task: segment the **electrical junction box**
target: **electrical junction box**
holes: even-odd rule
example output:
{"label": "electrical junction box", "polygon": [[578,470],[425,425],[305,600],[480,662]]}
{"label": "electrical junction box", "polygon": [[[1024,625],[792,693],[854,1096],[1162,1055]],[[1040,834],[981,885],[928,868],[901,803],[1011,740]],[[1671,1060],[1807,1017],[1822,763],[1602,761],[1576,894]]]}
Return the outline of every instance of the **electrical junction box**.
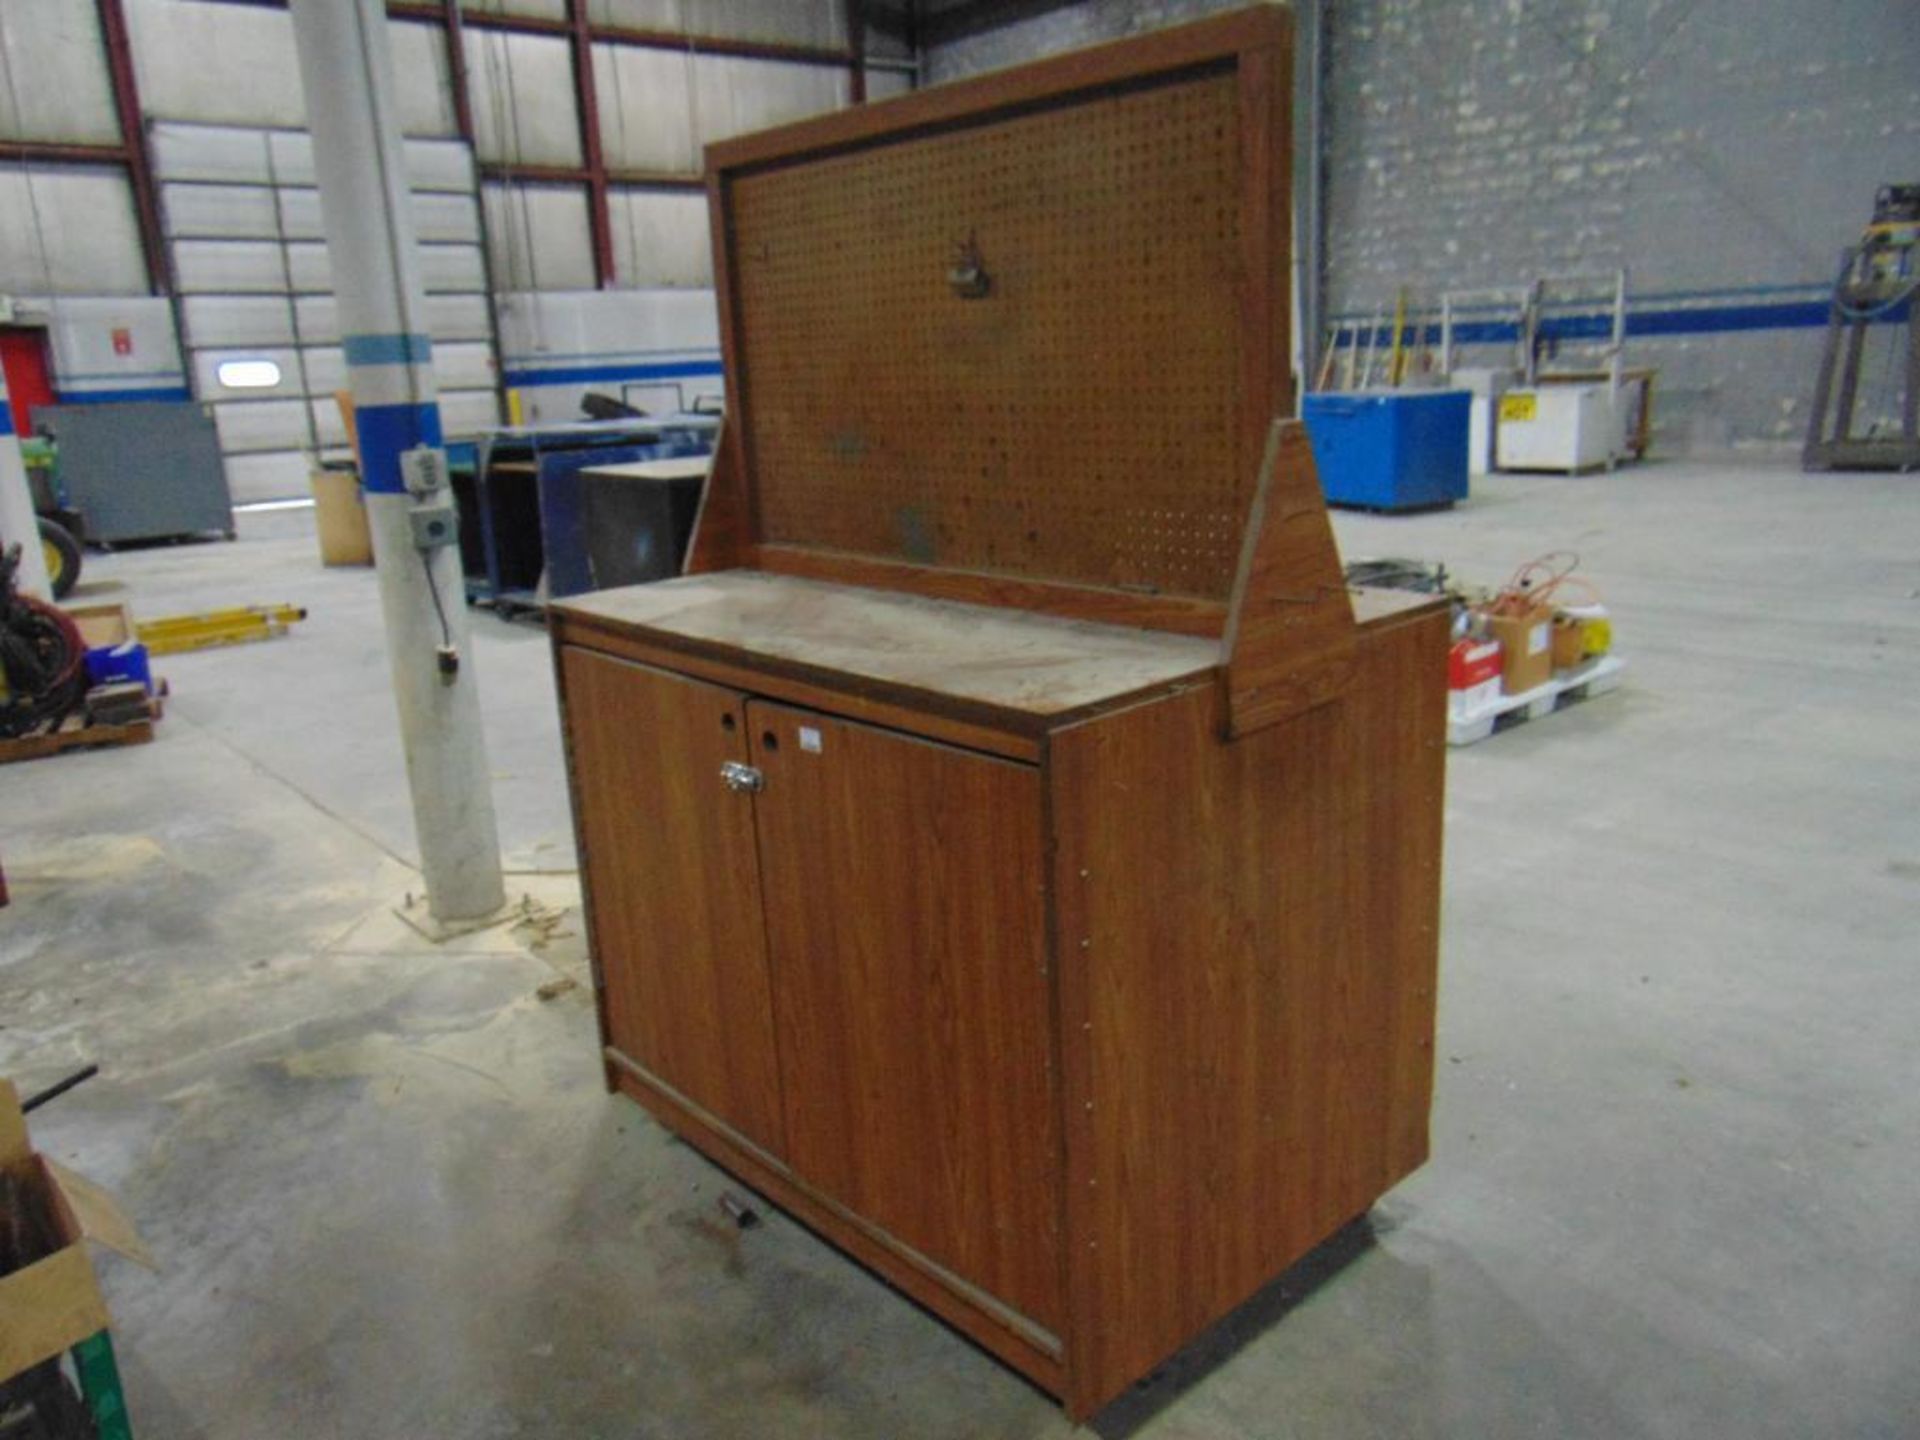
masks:
{"label": "electrical junction box", "polygon": [[408,512],[415,547],[421,550],[430,550],[457,543],[459,532],[457,513],[453,503],[417,505]]}
{"label": "electrical junction box", "polygon": [[1507,391],[1497,402],[1496,462],[1500,470],[1575,473],[1611,466],[1625,455],[1622,421],[1607,385],[1557,384]]}
{"label": "electrical junction box", "polygon": [[420,446],[401,453],[400,460],[403,480],[408,492],[416,496],[428,495],[445,488],[450,483],[445,452],[437,447]]}

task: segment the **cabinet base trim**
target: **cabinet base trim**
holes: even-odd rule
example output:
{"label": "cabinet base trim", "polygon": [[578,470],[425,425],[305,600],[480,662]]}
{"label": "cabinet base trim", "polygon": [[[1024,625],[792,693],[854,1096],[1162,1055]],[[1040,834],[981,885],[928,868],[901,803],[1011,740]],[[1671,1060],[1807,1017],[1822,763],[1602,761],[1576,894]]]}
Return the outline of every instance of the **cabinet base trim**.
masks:
{"label": "cabinet base trim", "polygon": [[655,1077],[619,1050],[605,1048],[608,1075],[618,1089],[640,1103],[654,1118],[735,1177],[1049,1393],[1057,1397],[1065,1395],[1066,1373],[1061,1339],[832,1200],[810,1189],[773,1157]]}

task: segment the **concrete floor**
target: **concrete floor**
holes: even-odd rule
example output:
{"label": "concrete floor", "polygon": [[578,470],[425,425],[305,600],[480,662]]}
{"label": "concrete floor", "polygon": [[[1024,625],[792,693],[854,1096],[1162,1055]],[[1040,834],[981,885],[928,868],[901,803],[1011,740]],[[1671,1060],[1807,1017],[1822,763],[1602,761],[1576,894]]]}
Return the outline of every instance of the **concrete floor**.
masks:
{"label": "concrete floor", "polygon": [[[1428,555],[1488,581],[1547,547],[1575,547],[1611,602],[1628,688],[1452,756],[1435,1159],[1358,1226],[1096,1424],[1105,1437],[1920,1435],[1920,764],[1920,481],[1894,476],[1805,477],[1782,468],[1666,464],[1591,480],[1496,478],[1450,515],[1337,520],[1346,555]],[[500,931],[434,950],[386,912],[416,877],[371,575],[320,570],[303,513],[244,519],[241,541],[89,558],[89,593],[130,599],[145,614],[285,598],[313,609],[291,639],[165,661],[176,695],[156,744],[0,770],[0,844],[15,901],[0,917],[0,1069],[30,1088],[94,1058],[106,1073],[35,1117],[41,1146],[119,1192],[165,1265],[160,1275],[102,1260],[141,1437],[1046,1437],[1070,1430],[1047,1399],[782,1216],[737,1233],[715,1211],[726,1178],[601,1087],[585,988],[542,1001],[543,983],[585,971],[577,929]],[[478,616],[476,639],[506,852],[526,889],[565,904],[572,858],[543,633]]]}

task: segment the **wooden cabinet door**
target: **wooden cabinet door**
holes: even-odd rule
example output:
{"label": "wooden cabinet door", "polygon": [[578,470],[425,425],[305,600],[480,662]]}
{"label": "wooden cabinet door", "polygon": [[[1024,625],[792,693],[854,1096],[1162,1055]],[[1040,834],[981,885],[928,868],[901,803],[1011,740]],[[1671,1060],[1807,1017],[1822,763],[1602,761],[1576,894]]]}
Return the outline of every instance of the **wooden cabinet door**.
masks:
{"label": "wooden cabinet door", "polygon": [[778,1067],[766,957],[751,792],[728,787],[721,767],[748,761],[745,703],[739,693],[568,645],[561,659],[571,771],[594,949],[609,1043],[676,1092],[776,1157],[784,1153]]}
{"label": "wooden cabinet door", "polygon": [[765,777],[756,805],[790,1164],[799,1177],[930,1260],[1049,1331],[1059,1332],[1058,1148],[1052,1065],[1051,985],[1047,973],[1041,791],[1035,768],[755,699],[747,707],[755,762]]}

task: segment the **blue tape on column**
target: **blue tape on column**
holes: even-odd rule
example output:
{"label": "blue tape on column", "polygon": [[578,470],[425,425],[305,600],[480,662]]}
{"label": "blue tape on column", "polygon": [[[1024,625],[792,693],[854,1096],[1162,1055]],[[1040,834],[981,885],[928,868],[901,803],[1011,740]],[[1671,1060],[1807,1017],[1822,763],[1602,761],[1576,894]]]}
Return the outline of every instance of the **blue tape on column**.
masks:
{"label": "blue tape on column", "polygon": [[365,406],[356,409],[357,436],[363,469],[363,487],[370,493],[404,493],[405,487],[398,462],[401,453],[422,446],[440,447],[443,443],[440,414],[436,403]]}
{"label": "blue tape on column", "polygon": [[431,343],[428,335],[413,333],[388,333],[383,334],[349,335],[343,338],[342,345],[346,361],[350,365],[425,364],[431,361]]}
{"label": "blue tape on column", "polygon": [[14,427],[9,403],[4,399],[0,399],[0,436],[14,434]]}

